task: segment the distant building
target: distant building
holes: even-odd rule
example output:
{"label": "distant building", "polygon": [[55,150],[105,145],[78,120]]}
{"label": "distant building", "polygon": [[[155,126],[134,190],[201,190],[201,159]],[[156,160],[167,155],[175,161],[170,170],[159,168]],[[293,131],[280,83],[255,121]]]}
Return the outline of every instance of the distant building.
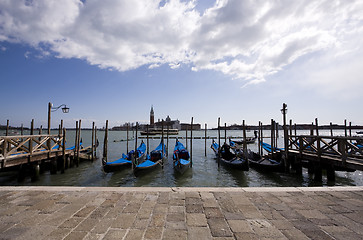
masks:
{"label": "distant building", "polygon": [[150,117],[150,126],[153,126],[154,124],[154,113],[153,106],[151,106]]}
{"label": "distant building", "polygon": [[[181,124],[181,129],[179,130],[191,130],[191,124],[187,123],[181,123],[180,126]],[[193,122],[193,130],[199,130],[201,129],[201,125],[196,123],[194,124]]]}
{"label": "distant building", "polygon": [[[168,115],[165,120],[164,123],[164,128],[175,129],[181,130],[181,128],[180,121],[178,120],[171,120],[170,116]],[[155,123],[155,125],[157,128],[161,128],[162,124],[162,120],[159,119],[158,122]]]}

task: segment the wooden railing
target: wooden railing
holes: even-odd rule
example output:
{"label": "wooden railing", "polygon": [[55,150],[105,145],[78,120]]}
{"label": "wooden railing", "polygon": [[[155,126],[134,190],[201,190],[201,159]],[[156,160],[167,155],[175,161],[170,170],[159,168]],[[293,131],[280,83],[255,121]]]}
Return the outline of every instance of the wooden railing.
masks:
{"label": "wooden railing", "polygon": [[5,160],[9,158],[14,158],[20,155],[23,156],[27,156],[42,152],[43,153],[49,153],[53,151],[63,150],[63,135],[33,135],[11,136],[0,136],[0,160]]}
{"label": "wooden railing", "polygon": [[288,141],[288,151],[299,151],[300,154],[316,154],[317,157],[328,156],[342,159],[341,160],[344,165],[347,159],[353,159],[363,163],[363,148],[359,147],[359,143],[363,142],[363,137],[355,137],[333,136],[325,136],[303,135],[290,135]]}

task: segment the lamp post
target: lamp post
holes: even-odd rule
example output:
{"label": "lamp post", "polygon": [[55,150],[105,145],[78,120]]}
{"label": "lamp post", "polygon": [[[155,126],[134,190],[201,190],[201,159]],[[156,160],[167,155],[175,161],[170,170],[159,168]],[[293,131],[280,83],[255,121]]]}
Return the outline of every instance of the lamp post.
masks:
{"label": "lamp post", "polygon": [[287,106],[287,104],[283,103],[283,109],[282,107],[281,111],[283,115],[283,119],[284,137],[284,145],[285,161],[285,171],[288,172],[289,172],[289,168],[290,166],[288,158],[288,134],[286,122]]}
{"label": "lamp post", "polygon": [[[53,105],[50,101],[48,104],[48,135],[50,135],[51,126],[50,121],[51,123],[51,112],[55,112],[56,111],[60,108],[62,107],[62,109],[63,113],[67,113],[69,112],[69,108],[64,104],[61,105],[57,107],[53,107]],[[47,144],[50,151],[50,139],[49,139]]]}

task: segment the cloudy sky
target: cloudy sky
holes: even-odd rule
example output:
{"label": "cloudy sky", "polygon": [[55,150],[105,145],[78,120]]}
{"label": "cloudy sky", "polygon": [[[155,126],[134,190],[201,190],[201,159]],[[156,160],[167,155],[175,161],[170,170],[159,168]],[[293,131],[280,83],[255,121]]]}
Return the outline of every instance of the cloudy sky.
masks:
{"label": "cloudy sky", "polygon": [[259,120],[266,123],[272,118],[281,123],[281,108],[284,101],[288,106],[288,117],[299,123],[311,123],[317,117],[321,124],[337,123],[342,124],[345,118],[355,124],[363,124],[363,84],[361,71],[363,67],[363,1],[311,0],[292,1],[288,0],[219,0],[215,1],[203,0],[188,1],[176,0],[163,1],[157,0],[102,0],[0,0],[0,85],[2,98],[0,124],[5,125],[8,118],[11,125],[28,125],[33,118],[37,126],[46,125],[48,101],[55,105],[66,104],[71,108],[67,116],[60,111],[52,113],[53,127],[62,118],[68,127],[73,126],[76,119],[82,119],[86,128],[93,121],[101,127],[107,118],[112,126],[131,121],[148,122],[150,106],[154,106],[156,120],[168,116],[188,123],[193,116],[195,122],[215,127],[219,116],[226,124],[241,123],[244,118],[248,124],[257,124]]}

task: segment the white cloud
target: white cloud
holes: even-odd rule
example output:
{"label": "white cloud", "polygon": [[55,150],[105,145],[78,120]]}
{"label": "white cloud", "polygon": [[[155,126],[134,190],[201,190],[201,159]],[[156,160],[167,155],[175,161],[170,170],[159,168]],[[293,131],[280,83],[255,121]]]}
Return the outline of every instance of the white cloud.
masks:
{"label": "white cloud", "polygon": [[[264,82],[269,76],[285,69],[303,56],[310,56],[316,53],[339,57],[361,49],[363,36],[363,2],[358,0],[354,1],[323,0],[319,1],[229,0],[219,0],[211,7],[200,12],[196,11],[196,1],[168,0],[170,1],[148,0],[131,1],[125,0],[116,1],[112,0],[97,1],[88,0],[83,3],[77,0],[36,0],[32,1],[4,0],[0,2],[0,41],[27,43],[40,51],[42,55],[52,54],[60,58],[80,58],[102,68],[125,71],[145,65],[151,69],[167,64],[173,69],[187,63],[195,71],[206,69],[219,71],[236,79],[244,80],[243,86]],[[359,56],[347,60],[363,62]],[[349,69],[341,68],[343,72]],[[353,81],[360,81],[357,77]]]}

